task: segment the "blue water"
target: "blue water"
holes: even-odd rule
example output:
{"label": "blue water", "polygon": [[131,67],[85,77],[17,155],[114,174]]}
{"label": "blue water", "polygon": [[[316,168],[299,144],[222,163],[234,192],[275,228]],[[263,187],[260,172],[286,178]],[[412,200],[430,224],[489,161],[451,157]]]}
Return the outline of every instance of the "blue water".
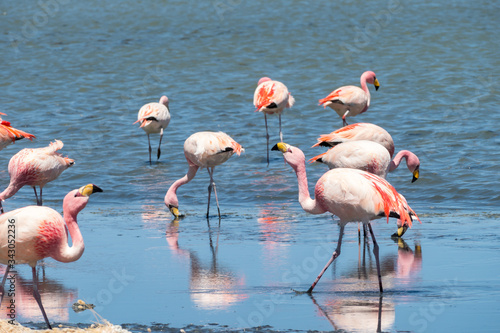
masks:
{"label": "blue water", "polygon": [[[70,305],[79,298],[95,304],[99,313],[114,324],[132,324],[130,329],[162,324],[177,328],[192,324],[222,330],[265,326],[273,330],[376,331],[379,323],[382,331],[496,331],[500,309],[499,233],[500,193],[498,187],[500,100],[496,83],[499,79],[498,32],[499,3],[487,1],[271,1],[216,0],[203,2],[167,1],[83,1],[55,0],[37,3],[23,0],[1,3],[0,111],[13,126],[38,136],[34,142],[19,141],[0,152],[0,187],[8,185],[7,165],[11,156],[24,147],[44,147],[54,138],[64,141],[63,152],[77,163],[44,189],[44,204],[61,211],[64,194],[91,181],[105,190],[93,196],[78,220],[87,246],[82,259],[66,265],[47,258],[38,270],[46,273],[39,289],[51,322],[92,323],[89,313],[73,313]],[[380,301],[371,249],[358,248],[356,224],[347,225],[341,255],[315,289],[314,297],[296,294],[290,289],[307,289],[335,247],[339,230],[331,216],[308,216],[298,204],[295,174],[275,152],[268,167],[266,161],[264,120],[251,104],[258,79],[264,75],[285,82],[297,103],[282,115],[284,141],[303,149],[308,159],[324,150],[310,148],[318,136],[342,126],[334,111],[317,106],[317,101],[341,85],[359,85],[360,74],[373,69],[382,87],[372,94],[370,110],[349,122],[373,122],[387,129],[395,140],[396,150],[409,149],[421,158],[420,179],[412,185],[410,172],[401,167],[388,178],[419,215],[423,224],[415,224],[399,246],[388,236],[395,231],[394,221],[373,223],[383,262],[384,297]],[[216,215],[205,220],[208,173],[201,169],[195,179],[178,191],[180,207],[187,216],[177,224],[164,206],[163,197],[170,184],[188,171],[182,148],[186,137],[202,130],[225,131],[245,148],[245,153],[214,169],[222,215],[220,229]],[[156,102],[163,93],[169,97],[172,118],[163,140],[161,159],[149,166],[146,134],[133,123],[142,104]],[[29,267],[18,267],[20,292],[26,295],[18,308],[18,320],[23,323],[43,321],[31,296]],[[25,187],[3,205],[9,210],[35,203],[31,189]],[[309,165],[308,170],[310,185],[326,171],[324,165]],[[279,141],[277,117],[268,117],[271,142]],[[155,151],[159,136],[152,136],[152,144]]]}

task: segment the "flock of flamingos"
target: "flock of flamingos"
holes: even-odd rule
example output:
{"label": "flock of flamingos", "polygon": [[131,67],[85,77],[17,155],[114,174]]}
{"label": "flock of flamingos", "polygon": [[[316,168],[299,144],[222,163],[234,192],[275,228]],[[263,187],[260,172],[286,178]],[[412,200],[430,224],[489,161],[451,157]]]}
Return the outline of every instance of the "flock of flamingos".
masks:
{"label": "flock of flamingos", "polygon": [[[269,165],[269,137],[267,125],[267,115],[278,114],[281,140],[271,148],[282,153],[285,160],[296,173],[299,191],[298,200],[305,211],[312,214],[331,213],[339,218],[340,231],[337,246],[330,259],[307,291],[311,293],[327,268],[340,254],[344,227],[349,222],[363,222],[363,231],[371,233],[378,274],[379,290],[383,292],[379,259],[379,250],[370,221],[382,217],[394,217],[398,219],[396,236],[401,237],[418,217],[401,194],[385,180],[387,173],[394,171],[404,158],[414,180],[418,180],[420,163],[416,155],[406,150],[401,151],[393,158],[395,150],[391,135],[381,127],[368,123],[347,124],[346,117],[352,117],[366,111],[370,105],[370,94],[367,84],[373,84],[377,90],[380,86],[374,72],[368,71],[361,75],[361,88],[354,86],[342,86],[318,101],[320,105],[332,107],[342,119],[344,127],[326,135],[322,135],[314,146],[327,146],[329,150],[309,160],[324,163],[330,168],[316,183],[313,200],[310,196],[307,180],[305,154],[298,148],[284,143],[281,128],[281,115],[284,109],[292,107],[295,101],[284,84],[266,77],[260,79],[254,95],[255,110],[264,113],[267,142],[267,161]],[[17,264],[28,264],[32,267],[33,283],[33,295],[39,306],[48,327],[51,328],[38,291],[37,262],[49,256],[61,262],[77,261],[83,255],[84,243],[77,222],[77,215],[86,205],[91,194],[102,191],[97,185],[89,184],[68,193],[63,200],[63,216],[50,208],[42,206],[42,189],[49,182],[54,180],[65,170],[74,164],[73,160],[58,153],[63,146],[61,141],[56,140],[47,147],[35,149],[23,149],[12,157],[8,166],[10,184],[0,195],[0,263],[7,265],[0,287],[0,305],[7,290],[4,286],[10,270]],[[165,204],[176,218],[182,217],[177,196],[178,188],[192,180],[199,168],[207,168],[210,178],[208,193],[207,218],[209,214],[211,192],[215,196],[219,217],[220,211],[213,174],[214,167],[225,162],[235,153],[239,155],[245,149],[224,132],[198,132],[187,138],[184,144],[184,152],[188,165],[188,173],[171,185],[165,196]],[[156,157],[160,158],[163,133],[170,121],[167,96],[162,96],[158,103],[148,103],[139,110],[137,122],[148,136],[150,164],[152,151],[149,134],[161,134]],[[12,196],[24,185],[33,186],[37,205],[4,212],[1,203]],[[23,138],[33,139],[34,135],[12,128],[9,122],[2,120],[0,126],[0,150],[12,143]],[[68,230],[72,240],[72,247],[68,245]],[[40,186],[40,196],[37,195],[36,186]]]}

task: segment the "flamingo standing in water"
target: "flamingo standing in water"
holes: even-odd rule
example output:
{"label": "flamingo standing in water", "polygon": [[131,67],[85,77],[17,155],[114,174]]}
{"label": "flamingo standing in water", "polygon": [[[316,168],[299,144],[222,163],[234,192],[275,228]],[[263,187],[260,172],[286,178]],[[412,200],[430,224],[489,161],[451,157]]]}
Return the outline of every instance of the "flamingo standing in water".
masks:
{"label": "flamingo standing in water", "polygon": [[[63,142],[59,140],[54,141],[48,147],[32,149],[23,149],[11,158],[8,166],[8,170],[10,177],[10,184],[0,195],[0,204],[1,212],[3,213],[1,202],[11,197],[21,188],[26,185],[32,186],[34,190],[37,203],[40,207],[43,203],[42,196],[42,189],[47,183],[56,179],[65,170],[75,164],[74,160],[57,153],[63,146]],[[37,196],[36,186],[40,186],[40,197]]]}
{"label": "flamingo standing in water", "polygon": [[210,178],[210,183],[208,187],[207,219],[209,215],[209,211],[211,194],[213,188],[216,200],[219,218],[221,218],[215,183],[213,177],[214,167],[225,162],[235,153],[239,155],[245,150],[238,143],[225,133],[221,132],[198,132],[191,135],[184,143],[184,153],[189,166],[187,174],[173,183],[168,190],[164,199],[165,204],[176,218],[180,217],[178,200],[176,192],[178,188],[192,180],[197,172],[198,168],[207,168]]}
{"label": "flamingo standing in water", "polygon": [[377,142],[386,148],[389,151],[391,159],[395,150],[394,142],[391,135],[383,128],[374,124],[368,123],[356,123],[341,128],[330,133],[322,135],[317,139],[317,143],[312,146],[313,147],[321,146],[332,147],[343,142],[361,140],[367,140]]}
{"label": "flamingo standing in water", "polygon": [[[0,150],[4,149],[7,146],[21,139],[26,138],[32,141],[35,136],[26,132],[16,129],[11,126],[10,122],[5,121],[0,118]],[[0,115],[5,115],[4,113],[0,113]]]}
{"label": "flamingo standing in water", "polygon": [[336,111],[339,116],[342,117],[343,125],[346,127],[347,123],[345,118],[355,116],[366,111],[370,105],[370,93],[366,83],[374,84],[376,91],[380,86],[379,81],[378,81],[374,72],[370,71],[365,71],[360,78],[361,88],[354,86],[343,86],[333,91],[326,97],[319,100],[319,105],[323,105],[324,107],[329,106]]}
{"label": "flamingo standing in water", "polygon": [[388,150],[383,146],[375,142],[366,140],[361,140],[357,141],[349,141],[335,146],[324,153],[314,157],[309,160],[311,162],[318,162],[326,164],[330,169],[339,168],[350,168],[363,170],[377,175],[385,179],[388,172],[394,171],[400,164],[403,159],[406,159],[407,167],[413,176],[412,182],[415,182],[419,176],[419,169],[420,163],[418,157],[410,151],[406,150],[399,151],[392,161]]}
{"label": "flamingo standing in water", "polygon": [[[322,135],[317,140],[318,142],[311,147],[323,146],[328,147],[334,147],[342,143],[363,140],[368,140],[378,143],[386,148],[391,158],[393,157],[395,150],[394,142],[391,135],[383,128],[374,124],[368,123],[356,123],[344,127],[332,132],[329,134]],[[407,165],[414,176],[412,183],[419,177],[419,164],[418,157],[409,151],[401,151],[398,154],[390,164],[390,171],[395,170],[401,161],[401,158],[406,157],[407,159]],[[401,237],[407,230],[407,226],[403,224],[398,219],[398,231],[391,236]],[[332,151],[328,154],[334,154]]]}
{"label": "flamingo standing in water", "polygon": [[307,180],[305,164],[305,156],[301,150],[285,143],[278,143],[271,149],[281,151],[286,161],[296,172],[299,190],[299,202],[305,211],[312,214],[320,214],[329,212],[339,217],[340,232],[337,247],[332,256],[306,293],[311,293],[318,282],[328,267],[340,254],[342,239],[345,225],[349,222],[361,222],[367,225],[373,241],[373,250],[376,260],[379,285],[379,290],[383,293],[379,259],[379,247],[376,241],[370,222],[371,220],[382,217],[395,217],[402,220],[404,224],[411,226],[413,219],[419,219],[407,203],[406,199],[401,195],[384,179],[375,175],[362,170],[342,168],[329,170],[317,182],[315,188],[315,199],[310,198]]}
{"label": "flamingo standing in water", "polygon": [[170,121],[170,115],[168,107],[169,101],[168,96],[162,96],[158,103],[149,103],[142,106],[138,113],[138,120],[134,123],[140,122],[140,126],[146,133],[148,138],[149,152],[149,161],[151,165],[151,156],[152,150],[149,135],[153,133],[160,133],[160,139],[158,148],[157,153],[157,159],[159,159],[161,154],[161,143],[163,135],[164,130],[168,125]]}
{"label": "flamingo standing in water", "polygon": [[283,139],[281,124],[281,115],[285,107],[291,108],[296,100],[293,97],[288,91],[287,87],[282,83],[271,79],[267,77],[263,77],[258,81],[258,85],[254,94],[254,104],[257,109],[255,111],[264,112],[265,121],[267,146],[267,162],[269,165],[269,137],[267,123],[267,114],[278,114],[279,118],[279,128],[280,140],[282,143]]}
{"label": "flamingo standing in water", "polygon": [[[0,305],[5,294],[4,284],[11,268],[18,264],[27,264],[32,267],[33,285],[33,295],[38,304],[48,327],[52,329],[43,306],[38,289],[38,279],[36,271],[36,265],[39,260],[47,257],[51,257],[60,262],[72,262],[78,260],[84,252],[84,242],[77,221],[77,215],[86,205],[91,194],[103,191],[92,183],[70,192],[65,197],[63,203],[63,210],[64,218],[57,212],[51,208],[36,206],[29,206],[14,210],[0,215],[0,259],[0,263],[7,265],[0,287]],[[68,230],[72,241],[72,246],[68,246]],[[10,245],[15,244],[15,251]]]}

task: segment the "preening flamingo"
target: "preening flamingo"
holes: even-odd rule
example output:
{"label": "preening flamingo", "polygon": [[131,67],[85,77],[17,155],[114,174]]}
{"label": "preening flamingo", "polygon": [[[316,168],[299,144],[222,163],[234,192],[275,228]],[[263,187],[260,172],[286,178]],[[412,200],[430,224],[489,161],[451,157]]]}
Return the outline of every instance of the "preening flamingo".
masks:
{"label": "preening flamingo", "polygon": [[306,293],[311,293],[318,282],[328,267],[340,254],[342,239],[345,225],[349,222],[362,222],[368,226],[374,244],[373,249],[376,260],[380,292],[383,292],[379,259],[379,249],[370,222],[371,220],[382,217],[395,217],[411,227],[412,221],[419,218],[407,203],[406,199],[395,190],[387,181],[380,177],[362,170],[342,168],[329,170],[317,182],[315,188],[315,199],[310,198],[307,180],[304,154],[299,148],[291,146],[285,143],[278,143],[271,149],[281,151],[286,161],[296,172],[299,190],[299,202],[305,211],[312,214],[319,214],[330,212],[339,218],[340,231],[337,247],[332,256]]}
{"label": "preening flamingo", "polygon": [[330,133],[321,135],[317,140],[317,143],[312,146],[313,147],[321,146],[332,147],[341,143],[349,141],[366,140],[377,142],[386,148],[389,151],[391,159],[395,150],[394,142],[391,135],[383,128],[374,124],[368,123],[356,123],[341,128]]}
{"label": "preening flamingo", "polygon": [[184,143],[184,153],[189,166],[187,174],[173,183],[168,190],[164,199],[165,204],[176,218],[181,216],[178,209],[179,205],[176,192],[178,188],[192,180],[197,172],[198,168],[207,168],[210,178],[210,183],[208,187],[207,219],[209,215],[209,211],[211,194],[213,188],[216,200],[219,218],[220,218],[220,212],[215,183],[213,177],[214,167],[225,162],[235,153],[239,155],[245,150],[238,143],[225,133],[221,132],[206,132],[198,132],[191,135]]}
{"label": "preening flamingo", "polygon": [[[32,186],[34,190],[37,202],[37,205],[41,206],[43,202],[42,197],[42,189],[47,183],[56,179],[65,170],[74,164],[75,161],[56,152],[63,147],[63,142],[59,140],[55,140],[48,147],[32,149],[23,149],[11,158],[8,166],[8,170],[10,177],[10,184],[0,195],[0,206],[2,213],[1,202],[11,197],[21,188],[26,185]],[[38,198],[35,185],[40,187],[40,198]]]}
{"label": "preening flamingo", "polygon": [[[24,138],[28,138],[31,142],[35,136],[26,132],[11,127],[10,122],[2,120],[0,119],[0,150],[4,149],[6,146]],[[6,114],[0,113],[2,116]]]}
{"label": "preening flamingo", "polygon": [[[18,264],[27,264],[32,267],[33,285],[33,295],[39,306],[47,325],[52,329],[44,309],[38,289],[38,279],[36,271],[36,265],[39,260],[47,257],[51,257],[60,262],[72,262],[78,260],[84,252],[84,242],[77,221],[77,215],[86,205],[91,194],[103,191],[93,183],[67,193],[63,202],[63,210],[64,218],[52,208],[36,206],[29,206],[4,213],[0,217],[0,263],[8,265],[0,286],[0,305],[5,293],[4,285],[10,270]],[[68,246],[68,230],[72,241],[72,246]]]}
{"label": "preening flamingo", "polygon": [[285,107],[290,108],[294,105],[295,100],[283,83],[271,79],[267,77],[263,77],[258,81],[258,85],[254,94],[254,104],[256,108],[255,112],[264,112],[265,121],[267,146],[267,162],[269,165],[269,137],[267,123],[267,114],[278,114],[279,118],[279,127],[280,141],[283,142],[283,138],[281,126],[281,115]]}
{"label": "preening flamingo", "polygon": [[149,103],[142,106],[138,113],[138,120],[134,124],[138,122],[142,123],[140,126],[146,133],[148,138],[149,152],[149,161],[151,165],[151,155],[152,149],[151,147],[149,135],[153,133],[160,133],[160,139],[157,154],[157,159],[159,159],[161,154],[161,143],[163,135],[164,130],[168,125],[170,121],[170,115],[168,107],[169,101],[168,96],[162,96],[158,103]]}
{"label": "preening flamingo", "polygon": [[365,71],[360,78],[361,88],[354,86],[343,86],[333,91],[326,97],[319,100],[319,105],[323,105],[324,107],[329,106],[336,111],[338,115],[342,117],[343,125],[347,126],[346,117],[352,117],[364,112],[370,107],[370,93],[366,83],[374,84],[376,91],[380,86],[379,81],[378,81],[374,72],[370,71]]}
{"label": "preening flamingo", "polygon": [[412,152],[407,150],[403,150],[397,153],[394,159],[391,162],[391,157],[387,149],[383,146],[373,141],[360,140],[358,141],[348,141],[335,146],[324,153],[314,157],[309,160],[311,162],[318,162],[326,164],[330,169],[339,168],[350,168],[362,170],[375,174],[383,178],[386,178],[387,173],[395,170],[404,158],[406,160],[407,168],[413,174],[412,182],[415,182],[419,176],[419,169],[420,163],[418,157]]}

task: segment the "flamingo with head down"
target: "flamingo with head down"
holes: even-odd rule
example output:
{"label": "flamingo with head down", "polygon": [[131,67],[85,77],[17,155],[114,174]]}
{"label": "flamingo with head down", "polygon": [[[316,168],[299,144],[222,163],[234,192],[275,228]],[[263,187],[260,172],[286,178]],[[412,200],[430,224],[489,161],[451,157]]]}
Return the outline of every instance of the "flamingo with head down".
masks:
{"label": "flamingo with head down", "polygon": [[[41,311],[47,326],[52,329],[43,306],[38,289],[38,277],[36,271],[37,261],[49,257],[61,262],[72,262],[78,260],[82,255],[85,248],[82,235],[77,223],[77,214],[86,207],[90,194],[103,191],[92,183],[70,192],[65,197],[63,203],[64,218],[52,208],[37,206],[29,206],[4,213],[0,217],[0,263],[8,265],[0,285],[0,305],[5,294],[4,285],[10,270],[17,264],[27,264],[32,267],[33,285],[33,295]],[[13,238],[7,236],[12,234],[14,230],[15,250],[9,247]],[[71,237],[72,247],[68,243],[68,230]]]}
{"label": "flamingo with head down", "polygon": [[370,93],[366,83],[374,84],[376,91],[380,86],[379,81],[378,81],[374,72],[370,71],[365,71],[360,78],[361,88],[354,86],[345,86],[338,88],[333,91],[326,97],[319,100],[319,105],[328,106],[335,110],[340,117],[342,117],[343,125],[347,126],[346,117],[352,117],[364,112],[367,111],[370,105]]}
{"label": "flamingo with head down", "polygon": [[173,183],[168,190],[164,199],[165,204],[174,216],[177,218],[181,216],[178,209],[179,205],[176,191],[180,186],[184,185],[193,179],[197,172],[198,168],[207,168],[210,178],[210,183],[208,187],[208,192],[207,219],[209,215],[210,202],[212,189],[213,189],[217,205],[219,218],[221,217],[220,212],[215,183],[213,177],[214,167],[227,161],[235,152],[239,156],[244,150],[238,143],[225,133],[221,132],[210,132],[197,132],[190,136],[184,143],[184,154],[189,166],[187,174]]}
{"label": "flamingo with head down", "polygon": [[414,211],[409,206],[405,198],[394,189],[385,179],[362,170],[342,168],[329,170],[317,182],[315,188],[315,200],[310,197],[307,180],[304,154],[299,148],[291,146],[285,143],[278,143],[272,148],[282,152],[286,162],[292,167],[297,176],[299,191],[299,202],[305,211],[312,214],[319,214],[330,212],[339,218],[340,231],[337,247],[332,256],[306,293],[311,293],[318,282],[328,267],[340,254],[343,234],[345,225],[350,222],[362,222],[368,226],[374,245],[373,250],[376,260],[379,285],[379,290],[383,293],[379,259],[379,247],[377,243],[371,226],[370,221],[381,217],[395,217],[402,220],[404,224],[411,226],[413,220],[418,218]]}
{"label": "flamingo with head down", "polygon": [[282,83],[271,79],[267,77],[263,77],[258,81],[258,85],[254,94],[254,104],[257,109],[255,111],[264,113],[265,120],[267,147],[267,162],[269,165],[269,137],[267,123],[267,114],[278,114],[279,118],[279,130],[280,140],[282,143],[283,139],[281,124],[281,115],[285,107],[290,108],[294,105],[295,100],[289,92],[287,87]]}

